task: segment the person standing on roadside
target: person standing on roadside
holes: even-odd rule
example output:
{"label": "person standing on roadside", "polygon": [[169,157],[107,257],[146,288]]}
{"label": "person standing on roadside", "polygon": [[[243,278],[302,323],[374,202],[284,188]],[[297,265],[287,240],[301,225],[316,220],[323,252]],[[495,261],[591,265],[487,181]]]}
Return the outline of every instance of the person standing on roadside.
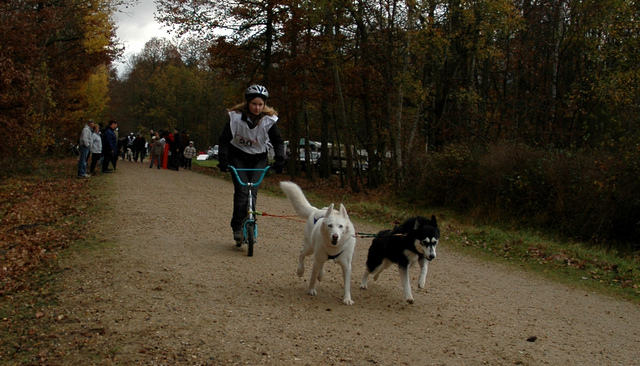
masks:
{"label": "person standing on roadside", "polygon": [[131,149],[132,153],[134,149],[134,147],[135,136],[133,132],[132,131],[126,138],[126,144],[125,149]]}
{"label": "person standing on roadside", "polygon": [[164,144],[164,149],[161,161],[162,167],[164,169],[171,169],[170,163],[171,149],[171,145],[173,142],[173,135],[168,131],[164,130],[161,134],[161,140]]}
{"label": "person standing on roadside", "polygon": [[117,122],[114,120],[110,120],[108,125],[104,132],[105,138],[105,146],[103,146],[103,152],[104,156],[102,168],[102,173],[112,173],[112,170],[109,169],[109,163],[112,163],[114,170],[115,170],[118,158],[117,149],[117,145],[118,141],[115,132],[116,127],[117,129]]}
{"label": "person standing on roadside", "polygon": [[[221,172],[227,172],[229,165],[243,169],[264,169],[268,163],[268,143],[272,144],[275,154],[274,170],[281,175],[284,163],[284,141],[276,124],[278,120],[277,113],[274,109],[266,105],[269,94],[266,88],[260,85],[252,85],[245,92],[245,102],[237,105],[229,110],[229,121],[226,125],[219,139],[219,162],[218,166]],[[242,233],[241,226],[246,213],[246,205],[249,193],[233,175],[234,187],[233,210],[231,225],[236,246],[240,246],[242,241]],[[257,182],[261,175],[259,172],[237,172],[243,182]],[[251,192],[255,204],[258,191],[257,187],[253,187]]]}
{"label": "person standing on roadside", "polygon": [[91,148],[90,146],[91,157],[90,174],[94,174],[95,168],[97,164],[101,157],[102,147],[102,138],[100,134],[99,126],[94,124],[92,135],[91,134],[92,139]]}
{"label": "person standing on roadside", "polygon": [[[183,129],[181,133],[180,132],[181,140],[181,145],[183,149],[189,146],[190,139],[190,135]],[[184,156],[183,150],[180,152],[182,152],[180,162],[180,167],[186,167],[186,160]]]}
{"label": "person standing on roadside", "polygon": [[86,167],[87,169],[87,162],[89,154],[92,141],[91,136],[94,124],[93,120],[88,120],[87,123],[82,130],[79,141],[79,159],[77,171],[77,178],[87,178],[91,176],[87,174]]}
{"label": "person standing on roadside", "polygon": [[133,158],[136,163],[140,157],[140,162],[143,162],[144,158],[146,154],[146,139],[139,133],[138,133],[134,141],[133,146]]}
{"label": "person standing on roadside", "polygon": [[157,136],[152,136],[151,155],[150,161],[151,160],[149,168],[153,168],[154,160],[155,159],[158,169],[160,169],[162,164],[162,156],[164,152],[164,148],[165,142],[161,139],[157,138]]}
{"label": "person standing on roadside", "polygon": [[170,149],[171,155],[169,159],[170,160],[169,169],[177,171],[179,170],[182,153],[182,143],[181,136],[178,129],[176,127],[173,132],[172,139],[170,142]]}
{"label": "person standing on roadside", "polygon": [[184,162],[185,160],[184,166],[186,169],[191,170],[192,163],[192,159],[197,156],[196,155],[196,149],[195,149],[193,141],[190,141],[188,146],[185,148],[184,153]]}

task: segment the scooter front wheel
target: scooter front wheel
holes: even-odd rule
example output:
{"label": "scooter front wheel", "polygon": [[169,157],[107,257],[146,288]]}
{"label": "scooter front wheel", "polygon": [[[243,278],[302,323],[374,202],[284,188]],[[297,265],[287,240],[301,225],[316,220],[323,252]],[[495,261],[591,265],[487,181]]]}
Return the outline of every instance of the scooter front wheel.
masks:
{"label": "scooter front wheel", "polygon": [[246,242],[248,246],[248,256],[253,256],[253,252],[255,241],[255,222],[247,222],[245,227],[246,231]]}

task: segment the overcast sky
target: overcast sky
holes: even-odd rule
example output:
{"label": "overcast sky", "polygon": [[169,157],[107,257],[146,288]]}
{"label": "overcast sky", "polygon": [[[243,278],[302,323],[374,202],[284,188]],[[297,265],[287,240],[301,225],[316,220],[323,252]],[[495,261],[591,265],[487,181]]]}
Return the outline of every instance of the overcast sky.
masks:
{"label": "overcast sky", "polygon": [[116,14],[117,22],[117,36],[120,42],[125,48],[123,59],[116,63],[119,71],[122,72],[125,63],[129,56],[139,53],[144,47],[145,43],[154,37],[172,39],[172,36],[158,23],[154,19],[154,14],[156,7],[154,0],[140,0],[136,6],[125,9],[126,12]]}

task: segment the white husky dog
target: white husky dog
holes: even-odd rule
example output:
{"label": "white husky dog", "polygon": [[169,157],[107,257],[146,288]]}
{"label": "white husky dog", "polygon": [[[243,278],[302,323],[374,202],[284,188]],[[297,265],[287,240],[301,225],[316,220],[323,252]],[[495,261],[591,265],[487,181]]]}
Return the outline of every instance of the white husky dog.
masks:
{"label": "white husky dog", "polygon": [[320,281],[324,275],[324,263],[331,259],[341,266],[344,280],[344,292],[343,303],[347,305],[353,305],[350,289],[351,275],[351,264],[356,242],[355,235],[355,230],[342,203],[339,210],[334,210],[332,203],[328,208],[318,209],[310,204],[299,186],[292,182],[284,181],[279,185],[287,196],[296,213],[301,217],[307,220],[305,225],[303,246],[300,252],[297,275],[302,277],[304,273],[304,261],[307,256],[314,255],[312,271],[308,290],[308,294],[315,296],[317,294],[316,287],[316,280]]}

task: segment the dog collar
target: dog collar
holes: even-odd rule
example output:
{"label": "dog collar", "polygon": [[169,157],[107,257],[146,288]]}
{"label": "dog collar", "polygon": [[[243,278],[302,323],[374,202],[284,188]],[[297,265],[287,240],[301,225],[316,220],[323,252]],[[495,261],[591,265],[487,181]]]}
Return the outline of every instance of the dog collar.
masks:
{"label": "dog collar", "polygon": [[328,260],[332,260],[336,258],[341,255],[343,251],[341,251],[341,252],[337,254],[332,256],[330,255],[328,255]]}

